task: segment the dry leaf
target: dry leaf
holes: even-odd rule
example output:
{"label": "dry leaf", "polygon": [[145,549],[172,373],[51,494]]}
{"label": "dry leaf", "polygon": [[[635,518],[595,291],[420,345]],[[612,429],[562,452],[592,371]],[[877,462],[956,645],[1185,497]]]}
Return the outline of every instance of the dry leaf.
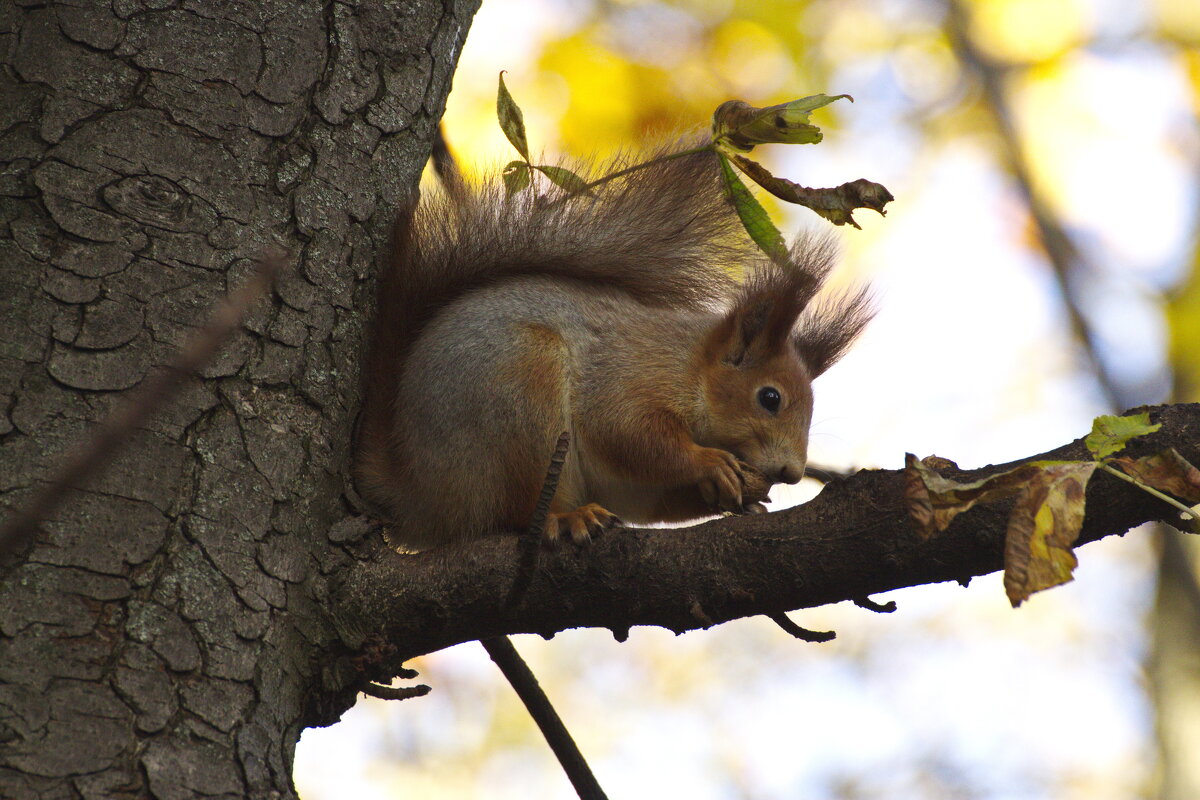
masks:
{"label": "dry leaf", "polygon": [[820,94],[777,105],[763,108],[754,107],[742,101],[734,100],[724,102],[713,114],[713,139],[716,144],[748,153],[756,144],[773,143],[807,144],[820,142],[823,137],[819,128],[808,123],[810,112],[842,98],[853,100],[849,95],[830,96]]}
{"label": "dry leaf", "polygon": [[732,155],[732,159],[743,172],[768,191],[783,200],[808,207],[836,225],[850,224],[856,228],[861,228],[853,218],[852,213],[857,208],[868,208],[886,216],[884,206],[895,198],[881,185],[861,179],[832,188],[807,188],[783,178],[775,177],[763,166],[742,156]]}
{"label": "dry leaf", "polygon": [[1072,549],[1084,520],[1086,485],[1098,464],[1090,462],[1033,462],[1039,468],[1026,482],[1013,507],[1006,534],[1004,586],[1011,603],[1016,608],[1033,593],[1071,581],[1077,561]]}
{"label": "dry leaf", "polygon": [[906,454],[906,499],[911,517],[922,537],[927,539],[936,533],[946,529],[954,518],[979,502],[1007,497],[1019,491],[1024,483],[1039,469],[1032,464],[1023,465],[1013,470],[973,482],[964,484],[943,477],[933,470],[931,463],[946,462],[936,457],[919,460],[912,454]]}
{"label": "dry leaf", "polygon": [[1140,458],[1121,457],[1112,459],[1126,474],[1147,485],[1193,504],[1200,502],[1200,470],[1185,459],[1173,448],[1155,454]]}

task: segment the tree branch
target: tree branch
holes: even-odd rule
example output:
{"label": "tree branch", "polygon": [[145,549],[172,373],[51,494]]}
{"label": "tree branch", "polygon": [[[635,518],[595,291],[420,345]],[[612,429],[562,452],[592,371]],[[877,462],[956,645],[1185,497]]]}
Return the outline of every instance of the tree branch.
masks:
{"label": "tree branch", "polygon": [[[909,522],[903,499],[904,474],[898,470],[871,470],[831,483],[810,503],[777,513],[729,518],[681,529],[626,529],[584,546],[542,551],[536,571],[518,603],[505,605],[511,584],[519,578],[519,536],[496,536],[408,557],[384,551],[345,570],[335,586],[333,611],[348,645],[373,634],[396,644],[396,655],[380,668],[392,670],[410,658],[469,640],[526,632],[550,636],[569,627],[606,627],[619,636],[632,625],[654,625],[681,632],[753,615],[769,615],[863,597],[897,588],[953,580],[963,582],[1002,568],[1008,503],[982,505],[958,517],[946,532],[923,543]],[[1079,544],[1126,531],[1149,520],[1177,523],[1176,509],[1104,473],[1097,473],[1087,488],[1087,513]],[[1200,463],[1200,403],[1150,408],[1162,430],[1130,443],[1130,455],[1149,454],[1172,446],[1193,463]],[[1087,459],[1081,439],[1030,459]],[[976,470],[943,470],[945,476],[970,481],[1014,466],[998,465]]]}

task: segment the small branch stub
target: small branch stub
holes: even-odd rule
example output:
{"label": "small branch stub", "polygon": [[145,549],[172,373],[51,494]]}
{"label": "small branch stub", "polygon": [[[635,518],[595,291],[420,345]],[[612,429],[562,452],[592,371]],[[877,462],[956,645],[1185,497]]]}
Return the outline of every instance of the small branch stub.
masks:
{"label": "small branch stub", "polygon": [[786,632],[798,639],[809,642],[818,643],[828,642],[836,638],[836,633],[832,631],[813,631],[799,626],[783,613],[767,615],[770,619]]}

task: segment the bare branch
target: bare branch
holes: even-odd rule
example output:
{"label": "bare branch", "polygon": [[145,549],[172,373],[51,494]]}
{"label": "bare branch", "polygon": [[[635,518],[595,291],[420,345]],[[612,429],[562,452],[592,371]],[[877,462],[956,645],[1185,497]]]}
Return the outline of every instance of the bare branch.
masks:
{"label": "bare branch", "polygon": [[513,687],[544,736],[581,800],[606,800],[606,796],[570,734],[540,686],[535,676],[506,636],[481,640],[482,645]]}
{"label": "bare branch", "polygon": [[[773,614],[868,596],[902,587],[952,580],[961,582],[1002,568],[1009,504],[981,505],[959,516],[944,533],[923,542],[910,523],[903,499],[904,473],[875,469],[829,485],[810,503],[780,512],[732,517],[682,529],[625,529],[587,545],[540,552],[537,571],[517,604],[505,604],[505,596],[520,572],[520,536],[494,536],[407,557],[383,552],[344,571],[332,593],[332,613],[342,620],[372,621],[371,633],[397,644],[396,663],[461,642],[524,631],[550,637],[559,630],[585,626],[624,630],[633,625],[656,625],[680,632],[753,615]],[[1087,484],[1087,513],[1079,544],[1126,531],[1146,521],[1178,522],[1174,508],[1102,472]],[[1200,461],[1200,404],[1149,408],[1162,429],[1129,445],[1132,456],[1174,447],[1192,462]],[[1081,439],[1050,452],[1030,455],[1038,459],[1087,459]],[[971,481],[1016,465],[996,465],[977,470],[946,470],[947,477]],[[702,607],[704,620],[696,618],[695,607]]]}
{"label": "bare branch", "polygon": [[854,604],[862,608],[878,613],[894,613],[897,609],[897,605],[895,601],[891,601],[881,604],[868,597],[853,598]]}

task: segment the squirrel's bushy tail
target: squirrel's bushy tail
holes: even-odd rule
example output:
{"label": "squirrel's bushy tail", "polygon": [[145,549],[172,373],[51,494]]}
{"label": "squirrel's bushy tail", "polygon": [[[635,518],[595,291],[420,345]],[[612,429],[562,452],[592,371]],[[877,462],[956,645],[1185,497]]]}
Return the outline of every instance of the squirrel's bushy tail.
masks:
{"label": "squirrel's bushy tail", "polygon": [[[404,242],[398,242],[392,272],[397,281],[387,302],[397,301],[406,311],[433,311],[476,287],[514,276],[544,274],[597,283],[626,290],[643,303],[676,306],[703,303],[723,294],[734,277],[730,269],[754,251],[722,191],[720,173],[714,153],[702,152],[647,166],[573,196],[542,180],[552,191],[544,195],[526,190],[509,197],[498,180],[482,187],[443,193],[420,204]],[[620,160],[583,174],[586,181],[617,172],[629,165]]]}

